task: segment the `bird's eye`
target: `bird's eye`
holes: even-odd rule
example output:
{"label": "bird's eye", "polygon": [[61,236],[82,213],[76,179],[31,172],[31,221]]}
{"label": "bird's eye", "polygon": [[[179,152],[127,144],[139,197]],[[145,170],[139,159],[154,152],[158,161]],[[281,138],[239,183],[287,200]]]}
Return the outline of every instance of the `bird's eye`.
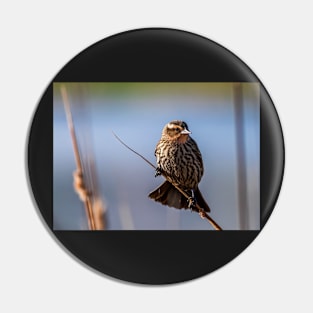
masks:
{"label": "bird's eye", "polygon": [[175,128],[175,131],[179,131],[180,130],[177,126],[177,128]]}

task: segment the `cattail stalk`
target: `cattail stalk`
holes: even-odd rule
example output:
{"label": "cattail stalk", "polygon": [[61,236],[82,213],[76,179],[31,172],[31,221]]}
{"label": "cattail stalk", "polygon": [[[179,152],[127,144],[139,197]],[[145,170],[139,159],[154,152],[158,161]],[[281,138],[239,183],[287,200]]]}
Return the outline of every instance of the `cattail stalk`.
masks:
{"label": "cattail stalk", "polygon": [[[74,126],[68,96],[65,86],[61,86],[61,94],[66,114],[67,122],[73,146],[74,153],[76,166],[77,167],[76,171],[77,175],[81,178],[83,186],[87,186],[84,182],[84,174],[80,155]],[[84,197],[81,197],[84,203],[88,224],[90,230],[96,230],[95,221],[91,203],[90,192],[87,191]]]}
{"label": "cattail stalk", "polygon": [[237,180],[238,200],[239,222],[239,226],[241,230],[245,230],[249,229],[249,212],[248,207],[247,184],[247,173],[246,169],[247,165],[246,163],[245,144],[244,114],[243,92],[243,88],[242,83],[234,83],[233,88],[234,99],[235,121],[235,125],[237,156]]}

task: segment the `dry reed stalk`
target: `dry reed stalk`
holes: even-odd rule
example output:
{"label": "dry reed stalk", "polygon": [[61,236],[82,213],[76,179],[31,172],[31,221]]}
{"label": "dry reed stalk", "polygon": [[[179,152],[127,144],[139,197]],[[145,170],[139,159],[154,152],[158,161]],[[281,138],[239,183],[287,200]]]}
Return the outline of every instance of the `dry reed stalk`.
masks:
{"label": "dry reed stalk", "polygon": [[106,228],[106,219],[105,214],[106,216],[106,211],[103,205],[103,202],[101,198],[97,197],[96,196],[93,202],[93,208],[95,224],[96,230],[105,230]]}
{"label": "dry reed stalk", "polygon": [[[196,203],[196,208],[201,218],[206,219],[212,226],[215,230],[222,230],[222,229],[215,221],[215,220],[208,215],[203,208],[202,208],[197,204]],[[128,149],[137,155],[145,161],[152,167],[156,170],[156,166],[140,154],[131,148],[126,144],[112,131],[113,134],[119,142],[125,146]],[[182,190],[179,186],[172,181],[170,177],[168,177],[165,173],[161,173],[163,177],[173,185],[186,199],[189,199],[189,195]]]}
{"label": "dry reed stalk", "polygon": [[65,86],[61,86],[61,94],[66,114],[67,122],[69,129],[73,146],[75,161],[77,169],[74,173],[74,186],[76,186],[75,190],[79,190],[78,192],[81,199],[84,203],[88,224],[90,230],[96,230],[95,220],[94,217],[90,195],[90,191],[86,190],[86,185],[84,181],[84,174],[80,155],[77,142],[70,106],[70,104]]}
{"label": "dry reed stalk", "polygon": [[234,110],[236,142],[237,154],[237,183],[238,205],[239,225],[241,230],[245,230],[249,229],[249,209],[248,205],[247,182],[247,166],[245,150],[245,139],[244,116],[243,87],[241,83],[234,83],[233,86]]}

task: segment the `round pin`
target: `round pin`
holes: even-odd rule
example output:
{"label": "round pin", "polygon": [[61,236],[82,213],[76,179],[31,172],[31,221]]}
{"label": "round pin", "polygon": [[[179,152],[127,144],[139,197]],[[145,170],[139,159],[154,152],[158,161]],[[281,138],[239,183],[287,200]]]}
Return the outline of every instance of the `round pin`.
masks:
{"label": "round pin", "polygon": [[40,212],[51,231],[67,250],[87,265],[106,275],[126,281],[145,284],[166,284],[186,281],[210,273],[231,261],[249,245],[264,227],[275,205],[281,186],[284,168],[284,143],[279,119],[273,103],[263,85],[250,68],[231,52],[213,41],[191,33],[170,29],[139,29],[109,37],[91,46],[74,57],[53,79],[41,98],[31,125],[28,142],[28,173],[32,192]]}

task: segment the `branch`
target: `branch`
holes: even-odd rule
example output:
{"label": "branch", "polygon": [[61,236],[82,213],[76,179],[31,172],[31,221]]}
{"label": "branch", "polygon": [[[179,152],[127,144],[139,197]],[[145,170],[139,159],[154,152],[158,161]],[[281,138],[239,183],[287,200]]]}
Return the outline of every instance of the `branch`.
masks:
{"label": "branch", "polygon": [[[222,228],[207,214],[203,208],[202,208],[197,204],[196,203],[196,208],[201,218],[206,219],[212,226],[215,230],[222,230]],[[152,167],[156,170],[156,166],[154,165],[148,160],[140,154],[131,148],[126,144],[112,131],[113,134],[119,142],[123,145],[128,149],[137,155],[145,161]],[[161,172],[161,175],[175,187],[187,200],[189,197],[179,186],[172,181],[172,179],[163,172]]]}

